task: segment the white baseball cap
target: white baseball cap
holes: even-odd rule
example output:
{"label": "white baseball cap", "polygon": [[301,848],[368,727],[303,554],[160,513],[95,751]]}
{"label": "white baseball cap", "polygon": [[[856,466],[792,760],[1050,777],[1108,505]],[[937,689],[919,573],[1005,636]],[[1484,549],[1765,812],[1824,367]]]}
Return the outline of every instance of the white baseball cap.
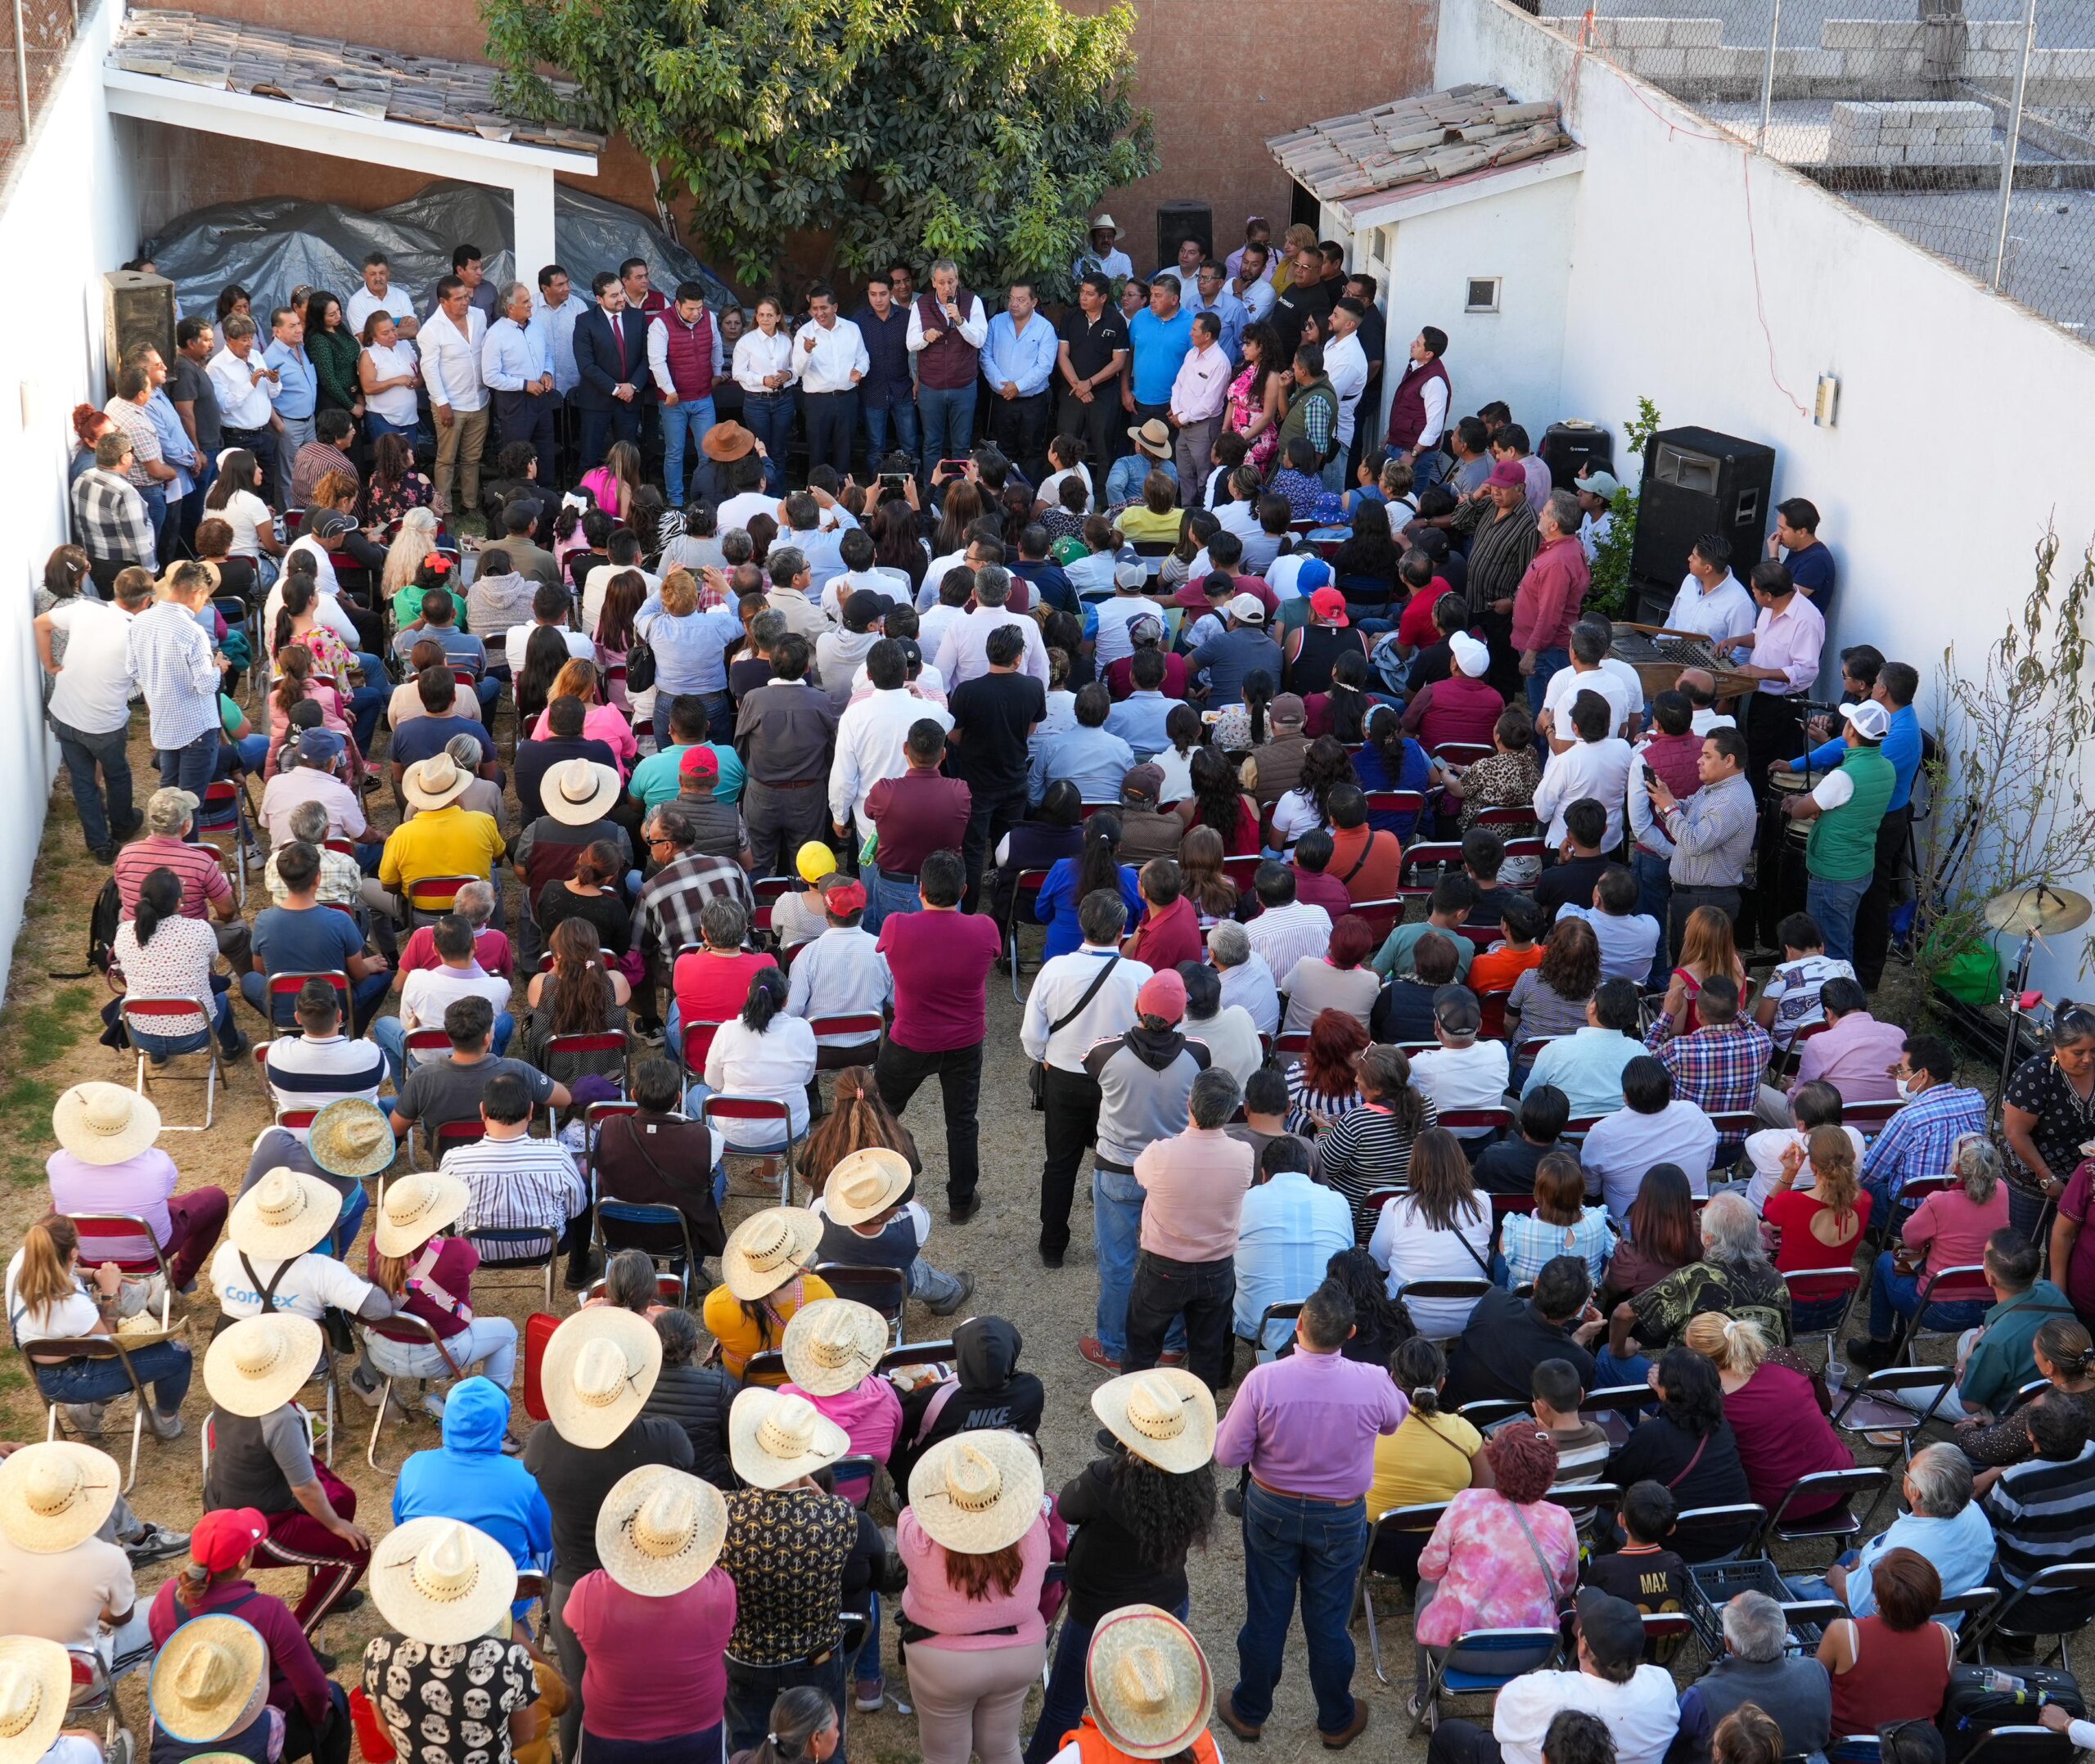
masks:
{"label": "white baseball cap", "polygon": [[1228,602],[1228,610],[1232,619],[1242,623],[1263,624],[1266,616],[1264,604],[1253,594],[1244,592],[1236,596]]}
{"label": "white baseball cap", "polygon": [[1889,732],[1890,717],[1884,706],[1874,700],[1866,700],[1858,703],[1841,705],[1840,715],[1853,725],[1858,735],[1866,740],[1880,742]]}

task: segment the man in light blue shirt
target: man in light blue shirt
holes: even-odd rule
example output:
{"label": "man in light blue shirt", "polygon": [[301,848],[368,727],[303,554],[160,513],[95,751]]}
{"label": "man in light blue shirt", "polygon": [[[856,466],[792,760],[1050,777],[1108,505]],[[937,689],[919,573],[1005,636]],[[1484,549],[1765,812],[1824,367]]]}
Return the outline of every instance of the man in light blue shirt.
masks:
{"label": "man in light blue shirt", "polygon": [[1245,303],[1228,290],[1222,266],[1210,260],[1200,266],[1195,295],[1187,304],[1186,310],[1196,317],[1203,312],[1214,314],[1221,327],[1219,343],[1233,365],[1241,363],[1242,333],[1251,318]]}
{"label": "man in light blue shirt", "polygon": [[1612,864],[1602,873],[1594,889],[1594,904],[1588,906],[1565,905],[1558,910],[1557,919],[1583,918],[1592,928],[1600,947],[1602,979],[1641,980],[1650,974],[1663,933],[1656,918],[1637,911],[1640,892],[1636,875],[1625,866]]}
{"label": "man in light blue shirt", "polygon": [[156,349],[142,352],[141,358],[153,389],[144,407],[160,444],[163,461],[177,473],[175,478],[162,487],[171,514],[178,513],[176,506],[196,488],[198,471],[201,470],[201,458],[164,389],[169,371]]}
{"label": "man in light blue shirt", "polygon": [[[1339,1191],[1312,1181],[1305,1167],[1309,1160],[1302,1141],[1286,1136],[1269,1141],[1261,1152],[1253,1186],[1243,1198],[1235,1262],[1234,1332],[1248,1340],[1259,1335],[1264,1312],[1273,1304],[1300,1303],[1322,1282],[1331,1256],[1354,1245],[1349,1207]],[[1259,1358],[1268,1358],[1293,1334],[1293,1325],[1276,1321],[1259,1343]]]}
{"label": "man in light blue shirt", "polygon": [[1717,1154],[1719,1136],[1714,1124],[1699,1105],[1674,1097],[1672,1078],[1661,1062],[1647,1055],[1638,1055],[1623,1068],[1624,1108],[1599,1121],[1587,1136],[1581,1154],[1589,1197],[1604,1198],[1611,1217],[1620,1226],[1625,1224],[1647,1174],[1660,1163],[1674,1165],[1687,1176],[1692,1195],[1706,1198],[1710,1172]]}
{"label": "man in light blue shirt", "polygon": [[846,572],[840,550],[842,530],[858,524],[854,516],[827,492],[809,489],[791,494],[784,500],[789,531],[780,533],[777,542],[800,548],[807,560],[814,583],[822,584]]}
{"label": "man in light blue shirt", "polygon": [[[1890,1550],[1901,1547],[1914,1550],[1935,1567],[1945,1598],[1985,1585],[1997,1546],[1993,1524],[1973,1497],[1973,1470],[1959,1447],[1943,1441],[1917,1451],[1904,1473],[1903,1494],[1910,1511],[1896,1516],[1885,1529],[1828,1571],[1824,1579],[1803,1576],[1789,1581],[1791,1596],[1798,1599],[1840,1597],[1857,1619],[1875,1614],[1877,1609],[1872,1579],[1872,1566]],[[1954,1628],[1958,1618],[1947,1619]]]}
{"label": "man in light blue shirt", "polygon": [[1170,711],[1178,701],[1167,698],[1161,690],[1167,672],[1165,659],[1157,647],[1149,647],[1133,651],[1130,666],[1133,689],[1129,697],[1113,704],[1105,726],[1108,732],[1121,738],[1129,746],[1138,763],[1147,760],[1171,744],[1165,727]]}
{"label": "man in light blue shirt", "polygon": [[1168,419],[1173,386],[1183,361],[1193,345],[1193,315],[1180,304],[1180,282],[1171,276],[1161,276],[1151,285],[1149,307],[1134,315],[1129,326],[1133,358],[1128,395],[1133,402],[1123,402],[1136,425]]}
{"label": "man in light blue shirt", "polygon": [[1538,1054],[1521,1091],[1523,1099],[1544,1084],[1554,1086],[1566,1096],[1572,1119],[1593,1119],[1611,1114],[1623,1107],[1623,1069],[1644,1051],[1638,1036],[1639,1011],[1637,987],[1632,979],[1603,981],[1588,1003],[1587,1025],[1573,1034],[1549,1041]]}
{"label": "man in light blue shirt", "polygon": [[1029,283],[1017,281],[1009,286],[1007,308],[990,319],[980,366],[987,386],[989,437],[1037,484],[1046,477],[1045,443],[1050,414],[1051,382],[1057,361],[1060,340],[1053,326],[1038,313],[1035,291]]}
{"label": "man in light blue shirt", "polygon": [[583,311],[583,303],[573,295],[568,272],[556,263],[540,269],[538,278],[538,300],[530,320],[530,328],[540,336],[552,367],[556,390],[564,400],[581,381],[574,352],[573,338],[575,323]]}
{"label": "man in light blue shirt", "polygon": [[287,497],[295,460],[300,450],[316,438],[314,421],[317,407],[317,377],[303,343],[303,319],[295,308],[278,308],[272,314],[272,340],[263,354],[265,365],[277,374],[266,385],[274,413],[283,425],[277,435],[278,483]]}
{"label": "man in light blue shirt", "polygon": [[546,332],[534,326],[531,293],[523,282],[511,281],[498,291],[501,316],[489,326],[482,346],[482,377],[490,393],[500,447],[522,441],[532,447],[538,460],[538,482],[550,486],[556,482],[554,413],[559,401]]}
{"label": "man in light blue shirt", "polygon": [[1064,778],[1076,783],[1083,802],[1118,804],[1123,778],[1135,760],[1130,744],[1104,727],[1112,707],[1109,691],[1102,682],[1093,682],[1077,692],[1074,706],[1077,725],[1041,745],[1034,756],[1029,775],[1029,801],[1040,802],[1049,783]]}

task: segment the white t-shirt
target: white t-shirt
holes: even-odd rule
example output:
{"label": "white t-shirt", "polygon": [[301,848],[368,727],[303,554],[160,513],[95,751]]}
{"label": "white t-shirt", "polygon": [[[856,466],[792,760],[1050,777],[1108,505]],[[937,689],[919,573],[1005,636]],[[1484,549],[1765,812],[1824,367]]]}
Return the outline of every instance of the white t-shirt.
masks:
{"label": "white t-shirt", "polygon": [[[629,569],[638,569],[638,565],[615,565],[606,564],[592,567],[585,582],[581,602],[581,619],[584,632],[593,633],[597,629],[611,578]],[[660,577],[641,569],[648,596],[660,593]]]}
{"label": "white t-shirt", "polygon": [[[1433,1100],[1439,1114],[1504,1108],[1509,1072],[1507,1044],[1498,1040],[1480,1040],[1466,1048],[1442,1048],[1412,1056],[1413,1084]],[[1492,1128],[1451,1129],[1462,1138],[1489,1134]]]}
{"label": "white t-shirt", "polygon": [[128,700],[136,686],[131,673],[128,647],[128,629],[133,616],[112,603],[77,596],[55,605],[48,614],[55,630],[65,632],[66,639],[61,668],[53,683],[48,712],[53,719],[87,734],[100,735],[125,727],[129,718]]}
{"label": "white t-shirt", "polygon": [[1129,633],[1135,621],[1145,617],[1162,621],[1162,613],[1156,602],[1141,595],[1115,594],[1112,598],[1095,603],[1097,628],[1095,641],[1095,666],[1102,672],[1112,663],[1133,655],[1133,645]]}
{"label": "white t-shirt", "polygon": [[81,1338],[94,1334],[101,1319],[100,1311],[76,1272],[74,1294],[35,1314],[24,1309],[16,1293],[25,1251],[18,1249],[8,1264],[5,1285],[5,1307],[18,1341],[24,1344],[41,1339]]}
{"label": "white t-shirt", "polygon": [[[1435,1229],[1413,1197],[1402,1196],[1385,1204],[1370,1240],[1369,1253],[1376,1263],[1389,1271],[1388,1295],[1397,1298],[1408,1282],[1422,1280],[1485,1278],[1490,1253],[1491,1211],[1489,1203],[1479,1196],[1467,1217],[1458,1216],[1456,1229]],[[1476,1300],[1458,1298],[1422,1299],[1413,1298],[1406,1304],[1419,1331],[1443,1339],[1462,1331]]]}
{"label": "white t-shirt", "polygon": [[[520,677],[525,659],[525,652],[531,635],[538,627],[534,622],[511,628],[503,637],[504,655],[513,677]],[[550,627],[558,631],[565,643],[570,658],[594,661],[597,650],[592,636],[562,627]]]}
{"label": "white t-shirt", "polygon": [[1668,1671],[1654,1664],[1640,1664],[1629,1683],[1621,1685],[1579,1671],[1539,1671],[1516,1678],[1497,1694],[1492,1728],[1506,1764],[1541,1764],[1543,1741],[1551,1721],[1558,1712],[1575,1709],[1593,1714],[1607,1726],[1615,1743],[1617,1764],[1660,1764],[1680,1725],[1678,1696]]}
{"label": "white t-shirt", "polygon": [[[330,1306],[355,1316],[376,1289],[335,1258],[312,1250],[294,1259],[275,1289],[273,1304],[277,1312],[295,1313],[318,1322]],[[211,1262],[210,1281],[223,1313],[236,1320],[262,1314],[261,1286],[267,1284],[281,1264],[254,1258],[255,1280],[250,1280],[237,1247],[228,1240],[219,1246]]]}
{"label": "white t-shirt", "polygon": [[750,519],[759,514],[776,515],[780,497],[759,489],[739,493],[720,505],[717,512],[717,531],[721,533],[737,529],[746,529]]}
{"label": "white t-shirt", "polygon": [[1633,708],[1641,708],[1642,691],[1631,690],[1604,666],[1581,673],[1569,667],[1560,669],[1550,679],[1543,709],[1554,714],[1552,732],[1558,740],[1575,738],[1570,722],[1571,705],[1580,691],[1593,691],[1608,700],[1615,715],[1611,734],[1621,735]]}
{"label": "white t-shirt", "polygon": [[1037,502],[1052,509],[1061,507],[1060,493],[1063,484],[1073,477],[1081,481],[1087,493],[1084,512],[1090,512],[1094,491],[1093,481],[1086,466],[1081,464],[1075,467],[1064,469],[1050,474],[1039,486],[1036,494]]}
{"label": "white t-shirt", "polygon": [[1298,788],[1283,794],[1274,807],[1272,819],[1274,846],[1282,850],[1291,849],[1300,836],[1325,824],[1311,794]]}
{"label": "white t-shirt", "polygon": [[1811,799],[1822,812],[1829,812],[1845,804],[1852,799],[1854,793],[1853,780],[1843,766],[1827,774],[1810,792]]}
{"label": "white t-shirt", "polygon": [[398,320],[412,320],[415,316],[412,299],[402,287],[390,283],[383,299],[371,293],[367,287],[361,286],[349,295],[344,306],[345,326],[354,335],[361,339],[363,326],[372,313],[382,308]]}
{"label": "white t-shirt", "polygon": [[444,965],[434,969],[417,969],[409,973],[403,983],[399,1015],[406,1028],[441,1027],[448,1006],[459,999],[471,997],[484,997],[498,1016],[507,1009],[512,989],[508,980],[489,974],[476,965],[463,970]]}
{"label": "white t-shirt", "polygon": [[268,505],[251,490],[240,489],[232,494],[223,508],[205,510],[205,517],[224,520],[232,529],[231,555],[259,560],[262,551],[257,536],[259,528],[272,524],[274,517]]}

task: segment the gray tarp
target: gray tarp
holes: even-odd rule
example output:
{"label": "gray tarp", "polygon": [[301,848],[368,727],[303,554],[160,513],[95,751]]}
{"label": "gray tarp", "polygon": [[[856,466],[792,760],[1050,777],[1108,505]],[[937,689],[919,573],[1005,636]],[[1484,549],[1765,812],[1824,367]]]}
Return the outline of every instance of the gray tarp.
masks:
{"label": "gray tarp", "polygon": [[[484,248],[487,276],[498,283],[514,279],[512,205],[508,191],[468,183],[438,181],[406,200],[370,212],[283,196],[208,206],[179,217],[161,229],[147,249],[160,272],[174,281],[182,313],[209,317],[223,286],[237,281],[248,289],[257,316],[284,302],[300,284],[347,296],[361,285],[361,261],[372,250],[383,250],[390,260],[393,283],[410,291],[419,310],[432,304],[435,281],[450,270],[452,250],[467,241]],[[670,293],[682,281],[700,280],[716,308],[735,299],[728,286],[642,213],[560,185],[556,193],[556,222],[561,259],[585,300],[591,276],[636,255],[648,260],[655,287]],[[535,288],[538,264],[531,264],[521,278]]]}

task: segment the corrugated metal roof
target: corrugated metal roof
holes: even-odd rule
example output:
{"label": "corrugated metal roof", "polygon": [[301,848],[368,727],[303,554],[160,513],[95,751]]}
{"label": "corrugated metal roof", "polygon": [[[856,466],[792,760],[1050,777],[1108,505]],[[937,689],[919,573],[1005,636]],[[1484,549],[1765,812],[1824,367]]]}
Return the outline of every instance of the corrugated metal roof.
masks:
{"label": "corrugated metal roof", "polygon": [[1555,102],[1516,103],[1498,85],[1466,84],[1408,98],[1362,112],[1332,118],[1268,141],[1268,149],[1286,170],[1320,200],[1345,205],[1410,184],[1451,180],[1485,169],[1526,161],[1572,147]]}
{"label": "corrugated metal roof", "polygon": [[[494,95],[497,70],[490,65],[417,55],[182,11],[140,8],[129,12],[110,53],[110,65],[137,74],[161,77],[191,85],[273,98],[374,119],[385,119],[525,144],[593,152],[602,150],[606,137],[594,132],[529,121],[502,110]],[[578,88],[553,81],[554,90],[568,97]]]}

